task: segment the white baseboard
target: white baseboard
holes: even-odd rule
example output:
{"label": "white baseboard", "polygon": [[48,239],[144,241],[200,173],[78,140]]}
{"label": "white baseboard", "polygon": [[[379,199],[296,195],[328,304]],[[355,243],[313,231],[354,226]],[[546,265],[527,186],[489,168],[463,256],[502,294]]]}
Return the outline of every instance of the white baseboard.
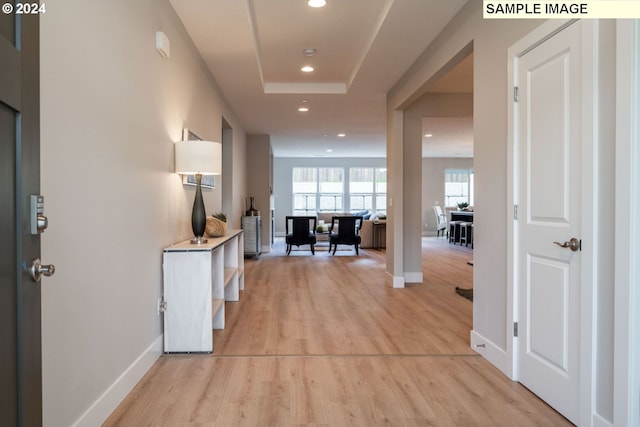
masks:
{"label": "white baseboard", "polygon": [[406,284],[407,283],[422,283],[423,281],[423,273],[421,272],[404,272],[404,276]]}
{"label": "white baseboard", "polygon": [[404,288],[405,280],[406,279],[402,276],[394,276],[390,273],[387,271],[386,273],[388,278],[390,279],[393,288]]}
{"label": "white baseboard", "polygon": [[394,276],[387,272],[387,274],[391,279],[392,284],[393,288],[404,288],[406,283],[422,283],[423,279],[422,272],[407,272],[403,273],[403,276]]}
{"label": "white baseboard", "polygon": [[470,339],[471,349],[481,355],[500,370],[508,377],[513,380],[512,374],[506,351],[495,344],[475,331],[473,329],[470,334]]}
{"label": "white baseboard", "polygon": [[111,414],[151,367],[160,356],[163,350],[163,335],[159,335],[154,341],[116,380],[85,412],[73,425],[73,427],[91,427],[100,426]]}

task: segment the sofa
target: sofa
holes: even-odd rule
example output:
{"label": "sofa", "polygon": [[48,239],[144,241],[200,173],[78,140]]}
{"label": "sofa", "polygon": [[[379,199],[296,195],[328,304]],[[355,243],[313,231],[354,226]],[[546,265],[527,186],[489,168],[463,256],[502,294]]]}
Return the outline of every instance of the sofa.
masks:
{"label": "sofa", "polygon": [[[364,220],[360,231],[361,241],[360,247],[365,249],[373,247],[373,224],[376,222],[386,223],[386,219],[371,219],[372,216],[367,210],[366,213],[359,212],[355,213],[347,212],[317,212],[318,226],[324,226],[323,229],[328,232],[331,222],[333,216],[361,215],[364,218],[369,218]],[[317,236],[317,242],[329,241],[329,235],[318,233]],[[383,246],[385,246],[385,240],[383,239]]]}

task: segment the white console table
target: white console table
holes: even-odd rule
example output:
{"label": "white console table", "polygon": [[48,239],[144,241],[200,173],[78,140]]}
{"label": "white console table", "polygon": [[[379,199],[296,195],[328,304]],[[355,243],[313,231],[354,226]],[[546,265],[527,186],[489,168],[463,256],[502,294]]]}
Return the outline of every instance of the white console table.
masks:
{"label": "white console table", "polygon": [[244,246],[242,230],[228,230],[224,237],[208,238],[208,242],[203,244],[191,244],[189,240],[180,242],[163,250],[164,349],[165,353],[200,352],[213,352],[213,329],[225,329],[225,301],[239,301],[240,290],[244,290]]}

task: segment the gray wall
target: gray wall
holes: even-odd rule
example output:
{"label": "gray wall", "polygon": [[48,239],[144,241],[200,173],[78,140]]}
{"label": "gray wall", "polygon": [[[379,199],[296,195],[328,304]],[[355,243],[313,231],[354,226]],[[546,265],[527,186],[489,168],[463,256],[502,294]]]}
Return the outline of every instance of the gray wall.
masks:
{"label": "gray wall", "polygon": [[[43,415],[46,426],[100,425],[162,351],[161,317],[157,314],[162,281],[162,248],[192,236],[190,221],[195,188],[182,185],[181,177],[174,173],[173,147],[185,126],[203,138],[220,141],[222,115],[233,129],[233,192],[244,196],[245,152],[245,134],[167,0],[105,1],[87,3],[73,0],[55,3],[41,20],[41,176],[49,227],[42,239],[42,260],[56,265],[56,274],[42,286]],[[216,190],[203,190],[207,213],[222,209],[222,177],[218,177]],[[155,32],[164,31],[171,43],[171,57],[163,60],[155,50]]]}
{"label": "gray wall", "polygon": [[284,235],[285,229],[285,216],[291,215],[293,206],[292,191],[292,171],[294,167],[386,167],[386,160],[383,158],[289,158],[285,157],[281,158],[276,157],[274,160],[274,185],[275,217],[275,227],[276,235]]}

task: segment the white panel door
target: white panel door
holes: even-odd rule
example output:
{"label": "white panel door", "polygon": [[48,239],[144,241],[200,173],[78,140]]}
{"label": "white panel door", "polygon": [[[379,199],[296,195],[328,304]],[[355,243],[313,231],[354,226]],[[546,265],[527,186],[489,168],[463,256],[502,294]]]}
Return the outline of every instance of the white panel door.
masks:
{"label": "white panel door", "polygon": [[[581,213],[581,139],[581,78],[580,23],[575,23],[516,59],[515,75],[519,98],[515,108],[518,179],[517,264],[519,301],[518,330],[518,380],[574,423],[578,422],[579,408],[579,308]],[[558,246],[553,242],[568,243],[572,237],[577,239],[575,250]]]}

